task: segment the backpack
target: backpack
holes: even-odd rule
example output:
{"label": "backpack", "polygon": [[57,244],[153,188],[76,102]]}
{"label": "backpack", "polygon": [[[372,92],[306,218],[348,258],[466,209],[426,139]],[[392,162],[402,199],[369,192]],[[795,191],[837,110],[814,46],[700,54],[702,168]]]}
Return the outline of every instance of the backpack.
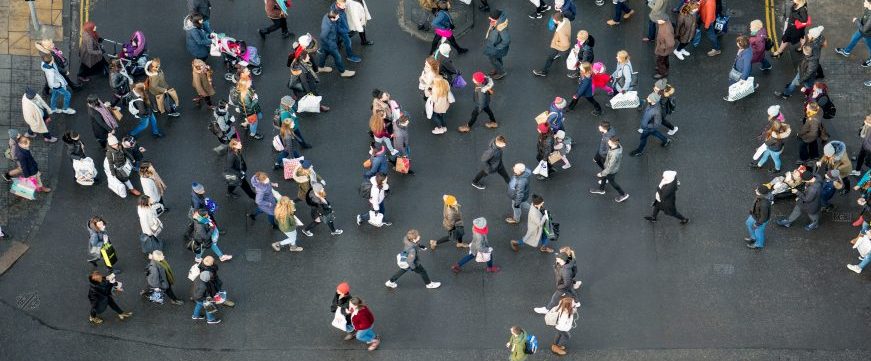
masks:
{"label": "backpack", "polygon": [[676,107],[676,102],[673,96],[672,97],[668,97],[664,105],[665,105],[664,110],[666,115],[670,115],[671,114],[675,111]]}
{"label": "backpack", "polygon": [[774,41],[767,37],[765,37],[765,41],[764,48],[765,51],[773,51],[773,49],[775,45]]}
{"label": "backpack", "polygon": [[524,353],[527,354],[533,354],[537,352],[538,348],[538,341],[536,336],[529,334],[528,334],[525,341],[524,349]]}
{"label": "backpack", "polygon": [[398,267],[402,269],[407,269],[411,266],[408,262],[408,250],[410,249],[404,249],[403,251],[397,254],[396,258]]}
{"label": "backpack", "polygon": [[836,114],[836,108],[835,106],[828,95],[825,95],[826,100],[827,100],[824,105],[821,105],[823,112],[823,118],[826,119],[832,119]]}
{"label": "backpack", "polygon": [[359,191],[360,196],[365,199],[368,199],[371,195],[372,184],[369,179],[365,179],[361,185]]}

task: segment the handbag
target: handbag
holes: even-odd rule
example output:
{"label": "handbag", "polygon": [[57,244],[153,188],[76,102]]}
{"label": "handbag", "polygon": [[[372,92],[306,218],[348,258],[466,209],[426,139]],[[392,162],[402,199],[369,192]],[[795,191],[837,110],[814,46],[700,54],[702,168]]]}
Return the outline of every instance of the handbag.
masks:
{"label": "handbag", "polygon": [[427,99],[425,103],[425,108],[427,119],[432,119],[433,111],[434,113],[434,103],[432,99]]}
{"label": "handbag", "polygon": [[739,100],[751,94],[755,91],[754,81],[754,77],[749,77],[745,80],[740,80],[729,86],[727,100],[731,102]]}
{"label": "handbag", "polygon": [[637,91],[628,91],[624,93],[619,93],[610,99],[610,104],[612,109],[622,109],[637,108],[640,104],[640,99],[638,95]]}
{"label": "handbag", "polygon": [[297,112],[300,113],[308,112],[313,113],[320,113],[320,104],[323,97],[309,93],[304,96],[298,100],[297,105]]}
{"label": "handbag", "polygon": [[77,183],[81,185],[89,186],[94,184],[94,180],[97,174],[93,159],[89,157],[73,160],[73,166]]}
{"label": "handbag", "polygon": [[408,157],[401,156],[396,158],[396,162],[395,171],[399,173],[406,174],[409,172],[410,168],[410,161]]}
{"label": "handbag", "polygon": [[150,228],[154,236],[158,235],[162,232],[163,226],[162,222],[157,218],[155,218],[155,222],[151,225],[150,224]]}
{"label": "handbag", "polygon": [[543,177],[548,177],[548,164],[546,160],[541,160],[533,171],[532,173],[535,174],[539,175]]}
{"label": "handbag", "polygon": [[241,185],[241,181],[239,177],[235,174],[233,173],[225,172],[224,175],[225,180],[229,187],[230,186],[237,186]]}
{"label": "handbag", "polygon": [[454,88],[458,89],[462,89],[466,87],[467,83],[461,74],[457,74],[454,78],[451,85]]}
{"label": "handbag", "polygon": [[716,17],[713,27],[715,31],[718,35],[723,34],[728,32],[728,23],[730,19],[730,15],[720,15]]}
{"label": "handbag", "polygon": [[562,160],[562,154],[558,151],[555,150],[548,155],[547,159],[549,164],[555,164],[558,162]]}
{"label": "handbag", "polygon": [[133,168],[131,163],[128,158],[128,160],[126,160],[124,165],[118,168],[116,168],[116,171],[123,177],[129,177],[131,173]]}
{"label": "handbag", "polygon": [[544,319],[547,326],[556,326],[559,315],[559,311],[558,313],[557,308],[548,311],[545,315]]}
{"label": "handbag", "polygon": [[35,200],[36,183],[33,177],[19,177],[14,179],[10,189],[10,193],[14,194],[20,197],[30,200]]}
{"label": "handbag", "polygon": [[282,162],[283,166],[283,174],[285,180],[292,179],[297,169],[300,165],[304,157],[297,158],[284,158]]}
{"label": "handbag", "polygon": [[338,308],[334,314],[334,317],[331,323],[332,326],[342,331],[347,332],[347,321],[345,317],[342,313],[342,312],[341,308]]}
{"label": "handbag", "polygon": [[165,94],[164,95],[164,108],[167,112],[172,113],[176,112],[177,108],[176,104],[173,98],[167,93]]}
{"label": "handbag", "polygon": [[476,262],[481,263],[485,263],[490,261],[491,259],[492,251],[492,247],[487,247],[486,250],[484,249],[478,251],[475,258]]}
{"label": "handbag", "polygon": [[116,252],[112,244],[108,242],[104,242],[100,250],[100,253],[104,262],[107,267],[112,267],[116,264],[118,260]]}
{"label": "handbag", "polygon": [[543,124],[547,122],[550,112],[548,111],[543,111],[543,112],[536,116],[535,119],[536,124]]}
{"label": "handbag", "polygon": [[123,115],[122,114],[122,113],[118,107],[111,107],[110,110],[114,118],[118,121],[122,120]]}
{"label": "handbag", "polygon": [[198,278],[201,272],[200,268],[198,263],[194,263],[190,268],[187,276],[189,280],[194,281]]}
{"label": "handbag", "polygon": [[577,70],[578,68],[579,61],[578,57],[579,49],[578,47],[573,47],[569,52],[566,59],[566,66],[568,70]]}
{"label": "handbag", "polygon": [[753,156],[753,160],[758,160],[767,149],[767,145],[764,143],[758,147],[755,152]]}
{"label": "handbag", "polygon": [[285,147],[282,141],[280,134],[276,135],[275,135],[272,141],[272,145],[274,149],[278,152],[284,151]]}

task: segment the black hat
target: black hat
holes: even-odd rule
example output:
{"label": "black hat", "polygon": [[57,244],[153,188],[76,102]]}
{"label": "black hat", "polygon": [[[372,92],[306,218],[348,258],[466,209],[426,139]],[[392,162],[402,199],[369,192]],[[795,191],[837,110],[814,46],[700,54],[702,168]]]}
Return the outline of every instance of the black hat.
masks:
{"label": "black hat", "polygon": [[809,181],[814,178],[814,175],[812,171],[808,170],[806,170],[806,171],[802,173],[801,179],[804,181]]}
{"label": "black hat", "polygon": [[497,9],[490,11],[489,18],[491,19],[495,19],[493,20],[499,19],[502,15],[502,10]]}
{"label": "black hat", "polygon": [[770,193],[771,189],[768,187],[764,185],[761,185],[757,187],[756,192],[761,195],[765,195],[769,193]]}

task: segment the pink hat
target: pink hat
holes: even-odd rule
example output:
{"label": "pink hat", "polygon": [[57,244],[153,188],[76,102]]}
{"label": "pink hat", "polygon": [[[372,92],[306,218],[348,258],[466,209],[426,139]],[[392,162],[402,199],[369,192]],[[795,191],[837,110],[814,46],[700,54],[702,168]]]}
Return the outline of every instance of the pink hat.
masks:
{"label": "pink hat", "polygon": [[604,65],[602,62],[597,62],[592,65],[592,69],[593,71],[598,73],[603,71]]}
{"label": "pink hat", "polygon": [[481,84],[483,84],[485,81],[485,74],[481,72],[475,72],[472,77],[474,82]]}

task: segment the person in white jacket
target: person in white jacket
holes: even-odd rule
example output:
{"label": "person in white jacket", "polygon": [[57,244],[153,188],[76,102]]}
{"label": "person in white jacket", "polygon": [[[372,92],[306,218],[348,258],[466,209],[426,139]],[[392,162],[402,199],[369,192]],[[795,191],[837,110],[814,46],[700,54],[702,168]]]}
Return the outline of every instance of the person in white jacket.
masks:
{"label": "person in white jacket", "polygon": [[566,354],[566,343],[570,337],[569,331],[576,326],[576,320],[578,317],[577,308],[581,305],[570,296],[564,296],[560,301],[558,305],[548,311],[544,318],[547,325],[554,326],[557,332],[554,343],[550,346],[553,353],[561,356]]}
{"label": "person in white jacket", "polygon": [[[43,53],[41,68],[46,78],[46,82],[51,91],[51,95],[49,105],[52,112],[56,112],[70,114],[76,114],[75,110],[70,108],[71,93],[69,89],[66,81],[58,69],[52,56]],[[63,107],[59,111],[56,107],[56,101],[58,96],[63,96]]]}
{"label": "person in white jacket", "polygon": [[366,5],[365,0],[338,0],[336,2],[345,3],[345,9],[347,17],[348,25],[350,31],[358,33],[360,37],[361,43],[364,46],[375,45],[372,41],[367,39],[365,29],[367,22],[372,19],[367,5]]}
{"label": "person in white jacket", "polygon": [[27,86],[25,93],[22,97],[22,115],[29,128],[25,136],[32,139],[37,134],[42,134],[44,142],[51,143],[57,142],[58,138],[51,135],[49,130],[45,121],[51,115],[51,110],[48,104],[31,88]]}
{"label": "person in white jacket", "polygon": [[371,185],[370,194],[368,198],[370,209],[361,214],[357,215],[356,222],[358,226],[365,221],[376,227],[389,226],[393,224],[386,220],[386,214],[384,206],[384,202],[386,197],[386,191],[390,189],[387,180],[387,176],[379,173],[369,179]]}
{"label": "person in white jacket", "polygon": [[162,222],[159,219],[156,212],[152,206],[152,201],[150,197],[146,195],[141,195],[137,208],[142,234],[148,236],[157,237],[162,230],[163,226]]}
{"label": "person in white jacket", "polygon": [[139,171],[142,188],[144,194],[150,197],[152,204],[160,204],[161,212],[165,212],[169,210],[165,205],[163,198],[162,198],[166,190],[166,185],[154,167],[152,162],[148,161],[143,161]]}

